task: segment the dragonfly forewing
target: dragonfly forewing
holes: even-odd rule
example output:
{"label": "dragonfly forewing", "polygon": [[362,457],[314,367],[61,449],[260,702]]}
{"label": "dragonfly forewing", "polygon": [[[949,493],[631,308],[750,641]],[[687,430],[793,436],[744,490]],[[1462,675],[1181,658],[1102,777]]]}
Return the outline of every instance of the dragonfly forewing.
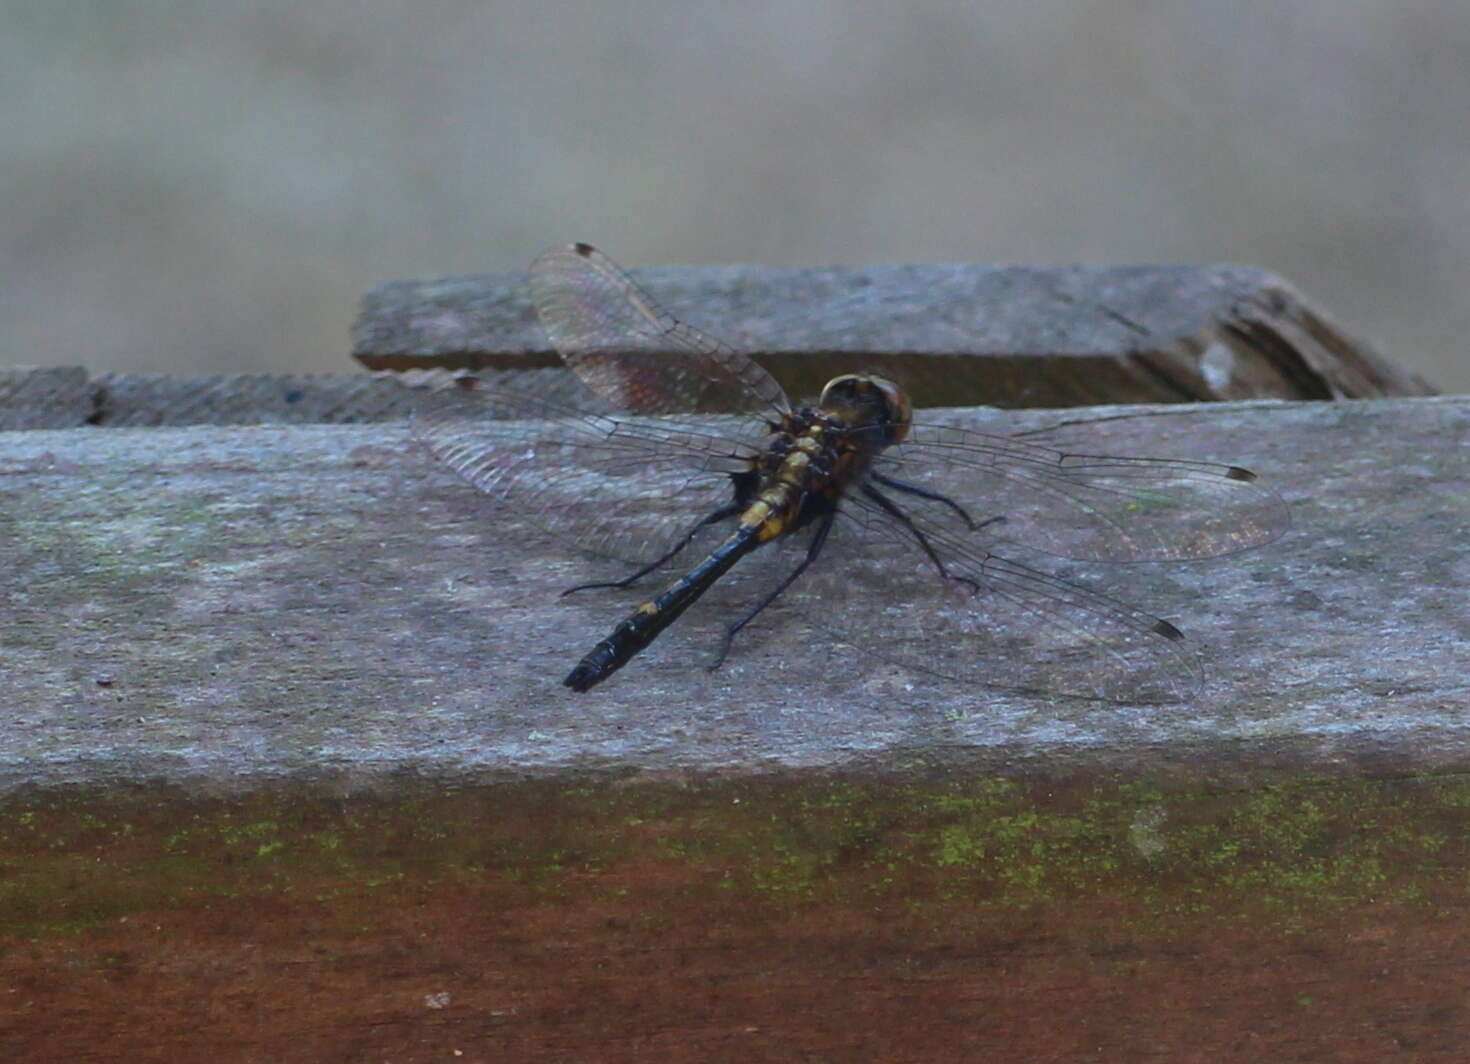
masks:
{"label": "dragonfly forewing", "polygon": [[778,415],[790,408],[783,389],[768,373],[745,354],[683,322],[659,306],[625,271],[588,244],[573,244],[551,249],[534,262],[529,270],[532,296],[542,327],[567,364],[592,391],[607,398],[620,409],[639,414],[745,412]]}

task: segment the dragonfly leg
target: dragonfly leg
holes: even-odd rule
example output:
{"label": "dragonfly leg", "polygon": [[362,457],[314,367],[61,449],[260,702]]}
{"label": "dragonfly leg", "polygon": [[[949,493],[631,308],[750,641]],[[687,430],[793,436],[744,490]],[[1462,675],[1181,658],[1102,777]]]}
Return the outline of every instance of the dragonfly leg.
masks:
{"label": "dragonfly leg", "polygon": [[[973,592],[979,592],[979,584],[972,579],[964,577],[951,577],[943,562],[925,534],[905,511],[871,484],[865,482],[861,487],[862,492],[875,502],[888,514],[905,526],[936,568],[942,579],[966,585]],[[937,496],[919,488],[916,493],[929,497],[937,497],[959,508],[944,496]],[[998,517],[990,519],[978,526],[971,523],[971,528],[979,528],[1002,519]]]}
{"label": "dragonfly leg", "polygon": [[664,554],[626,577],[617,581],[588,583],[568,588],[561,593],[562,597],[579,591],[602,588],[620,588],[629,586],[667,562],[685,548],[704,527],[739,514],[743,508],[739,502],[734,502],[712,512],[699,520],[677,543]]}
{"label": "dragonfly leg", "polygon": [[948,496],[919,486],[874,472],[870,478],[891,489],[945,504],[965,521],[969,529],[973,531],[1004,520],[1004,515],[998,515],[977,524],[965,509]]}
{"label": "dragonfly leg", "polygon": [[742,629],[766,608],[807,569],[820,553],[836,516],[835,508],[823,517],[814,534],[804,558],[781,582],[775,589],[726,630],[721,647],[715,659],[708,667],[711,672],[717,670],[727,657],[736,635]]}

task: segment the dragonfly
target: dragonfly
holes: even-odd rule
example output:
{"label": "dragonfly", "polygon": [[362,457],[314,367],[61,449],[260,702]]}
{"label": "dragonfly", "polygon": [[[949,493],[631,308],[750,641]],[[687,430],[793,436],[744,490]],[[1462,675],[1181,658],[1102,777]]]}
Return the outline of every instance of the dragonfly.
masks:
{"label": "dragonfly", "polygon": [[1285,505],[1241,466],[1177,459],[1076,453],[1017,436],[988,433],[917,416],[901,384],[878,373],[849,373],[830,380],[815,403],[793,404],[777,381],[749,355],[673,316],[606,255],[584,242],[552,248],[531,264],[528,281],[539,322],[570,372],[571,388],[468,375],[416,412],[413,432],[434,455],[496,501],[503,511],[581,552],[623,565],[622,576],[570,587],[563,595],[629,587],[664,572],[662,588],[626,614],[565,676],[564,686],[586,693],[627,665],[717,587],[733,588],[713,633],[711,670],[724,663],[739,635],[779,603],[822,631],[896,665],[969,684],[1118,701],[1176,701],[1196,694],[1204,681],[1201,654],[1174,624],[1058,571],[1042,558],[1096,562],[1185,561],[1233,554],[1275,540],[1289,524]]}

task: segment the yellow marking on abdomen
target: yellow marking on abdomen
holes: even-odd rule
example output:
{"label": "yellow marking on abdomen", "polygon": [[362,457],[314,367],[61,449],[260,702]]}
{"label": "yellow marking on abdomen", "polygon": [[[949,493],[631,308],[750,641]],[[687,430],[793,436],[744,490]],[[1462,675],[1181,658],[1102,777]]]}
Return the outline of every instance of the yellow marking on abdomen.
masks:
{"label": "yellow marking on abdomen", "polygon": [[743,527],[754,527],[763,524],[771,512],[772,506],[765,498],[765,493],[748,507],[741,516],[740,523]]}
{"label": "yellow marking on abdomen", "polygon": [[780,483],[793,487],[799,487],[805,477],[806,471],[810,465],[812,456],[808,453],[797,451],[788,456],[781,466],[777,473],[776,478]]}

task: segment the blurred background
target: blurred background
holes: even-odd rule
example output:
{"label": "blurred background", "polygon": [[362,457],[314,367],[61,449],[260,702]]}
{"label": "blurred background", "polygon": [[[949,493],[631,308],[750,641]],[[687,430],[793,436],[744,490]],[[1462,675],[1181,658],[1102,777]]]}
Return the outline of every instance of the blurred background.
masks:
{"label": "blurred background", "polygon": [[171,0],[0,0],[0,364],[67,364],[130,371],[348,370],[349,329],[361,293],[377,281],[408,276],[519,270],[551,242],[590,240],[629,266],[663,263],[847,264],[900,262],[1131,263],[1236,261],[1273,267],[1389,356],[1450,391],[1470,392],[1470,5],[1461,0],[1295,0],[1156,0],[874,3],[852,0],[438,2]]}

